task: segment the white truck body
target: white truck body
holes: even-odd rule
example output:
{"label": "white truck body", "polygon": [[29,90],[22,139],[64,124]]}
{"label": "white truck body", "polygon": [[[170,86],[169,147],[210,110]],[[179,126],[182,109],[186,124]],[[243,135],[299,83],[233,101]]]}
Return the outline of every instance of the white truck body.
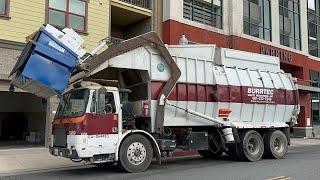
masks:
{"label": "white truck body", "polygon": [[[175,87],[172,91],[167,102],[175,106],[165,106],[164,121],[164,126],[208,126],[213,125],[211,121],[185,112],[184,110],[177,108],[189,109],[214,118],[218,118],[219,108],[230,108],[232,111],[229,117],[231,123],[238,128],[257,128],[288,127],[288,123],[295,122],[299,110],[297,88],[291,75],[280,70],[279,58],[269,56],[223,48],[218,50],[214,45],[175,45],[173,46],[166,46],[181,71],[181,75]],[[151,117],[152,129],[154,129],[158,101],[157,99],[159,90],[170,77],[170,70],[169,66],[158,53],[158,51],[150,47],[141,47],[110,59],[102,64],[91,73],[92,75],[109,67],[116,68],[134,69],[148,71],[150,81],[149,90],[151,105]],[[138,102],[136,110],[142,109],[142,104]]]}

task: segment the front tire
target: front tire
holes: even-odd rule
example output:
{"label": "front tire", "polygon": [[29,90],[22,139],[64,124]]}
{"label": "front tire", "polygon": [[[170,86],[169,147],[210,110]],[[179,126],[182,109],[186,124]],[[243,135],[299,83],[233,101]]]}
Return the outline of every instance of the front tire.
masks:
{"label": "front tire", "polygon": [[265,155],[267,157],[275,158],[276,159],[280,159],[285,158],[285,156],[288,150],[288,141],[285,135],[282,131],[278,130],[274,131],[270,131],[265,133],[264,137]]}
{"label": "front tire", "polygon": [[121,168],[122,169],[126,172],[134,173],[136,172],[140,172],[144,171],[150,166],[153,154],[153,151],[152,146],[150,142],[145,136],[137,134],[133,134],[125,139],[122,143],[120,147],[119,154],[119,159],[118,163]]}
{"label": "front tire", "polygon": [[262,158],[264,151],[264,146],[263,139],[259,133],[257,131],[253,130],[249,130],[242,133],[241,137],[241,141],[238,145],[238,150],[239,156],[242,160],[254,162],[259,160]]}

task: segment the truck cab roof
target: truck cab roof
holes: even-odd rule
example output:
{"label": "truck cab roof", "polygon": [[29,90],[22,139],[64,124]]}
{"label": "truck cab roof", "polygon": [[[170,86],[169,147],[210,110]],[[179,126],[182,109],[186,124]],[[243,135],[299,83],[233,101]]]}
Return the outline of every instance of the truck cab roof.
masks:
{"label": "truck cab roof", "polygon": [[101,88],[101,87],[105,87],[108,91],[117,91],[119,90],[118,87],[114,86],[109,86],[105,83],[103,83],[105,84],[91,81],[79,81],[77,82],[76,82],[71,85],[69,85],[68,89],[65,91],[67,92],[74,89],[79,89],[86,88],[95,90]]}

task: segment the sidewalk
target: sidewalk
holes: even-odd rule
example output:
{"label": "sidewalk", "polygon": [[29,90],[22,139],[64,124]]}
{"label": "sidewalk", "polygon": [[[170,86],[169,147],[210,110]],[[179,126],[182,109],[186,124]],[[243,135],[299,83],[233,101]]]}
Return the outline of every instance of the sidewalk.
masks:
{"label": "sidewalk", "polygon": [[[56,157],[49,154],[48,149],[44,148],[28,148],[24,149],[16,149],[0,150],[0,176],[15,174],[17,174],[34,171],[41,171],[46,170],[61,169],[73,167],[85,166],[86,164],[83,162],[79,163],[75,163],[68,159],[60,157]],[[313,139],[295,138],[291,138],[291,148],[305,146],[320,145],[320,139]],[[174,156],[186,156],[195,155],[198,153],[195,151],[182,151],[180,152],[176,152]]]}
{"label": "sidewalk", "polygon": [[298,147],[305,146],[320,145],[320,139],[318,138],[291,138],[291,147]]}
{"label": "sidewalk", "polygon": [[18,173],[25,172],[41,170],[62,168],[80,166],[84,165],[84,163],[75,163],[70,160],[61,157],[57,157],[50,155],[47,148],[27,148],[25,149],[16,149],[0,150],[0,176],[6,175],[14,173]]}

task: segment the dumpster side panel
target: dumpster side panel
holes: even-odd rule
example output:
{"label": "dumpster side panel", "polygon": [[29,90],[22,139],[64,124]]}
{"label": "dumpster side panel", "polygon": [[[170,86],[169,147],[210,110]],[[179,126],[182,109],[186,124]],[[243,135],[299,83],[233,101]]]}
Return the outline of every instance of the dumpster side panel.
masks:
{"label": "dumpster side panel", "polygon": [[71,74],[68,68],[57,63],[53,62],[42,56],[36,53],[34,53],[30,58],[28,62],[25,67],[25,69],[22,73],[22,75],[28,78],[41,83],[42,84],[52,88],[58,91],[63,91],[66,87],[68,83]]}
{"label": "dumpster side panel", "polygon": [[71,74],[74,70],[78,60],[77,55],[68,48],[52,35],[43,28],[40,28],[36,36],[32,39],[32,43],[25,47],[24,51],[12,72],[15,73],[15,77],[13,77],[12,84],[28,92],[44,98],[47,98],[53,95],[60,94],[64,91],[68,84]]}

